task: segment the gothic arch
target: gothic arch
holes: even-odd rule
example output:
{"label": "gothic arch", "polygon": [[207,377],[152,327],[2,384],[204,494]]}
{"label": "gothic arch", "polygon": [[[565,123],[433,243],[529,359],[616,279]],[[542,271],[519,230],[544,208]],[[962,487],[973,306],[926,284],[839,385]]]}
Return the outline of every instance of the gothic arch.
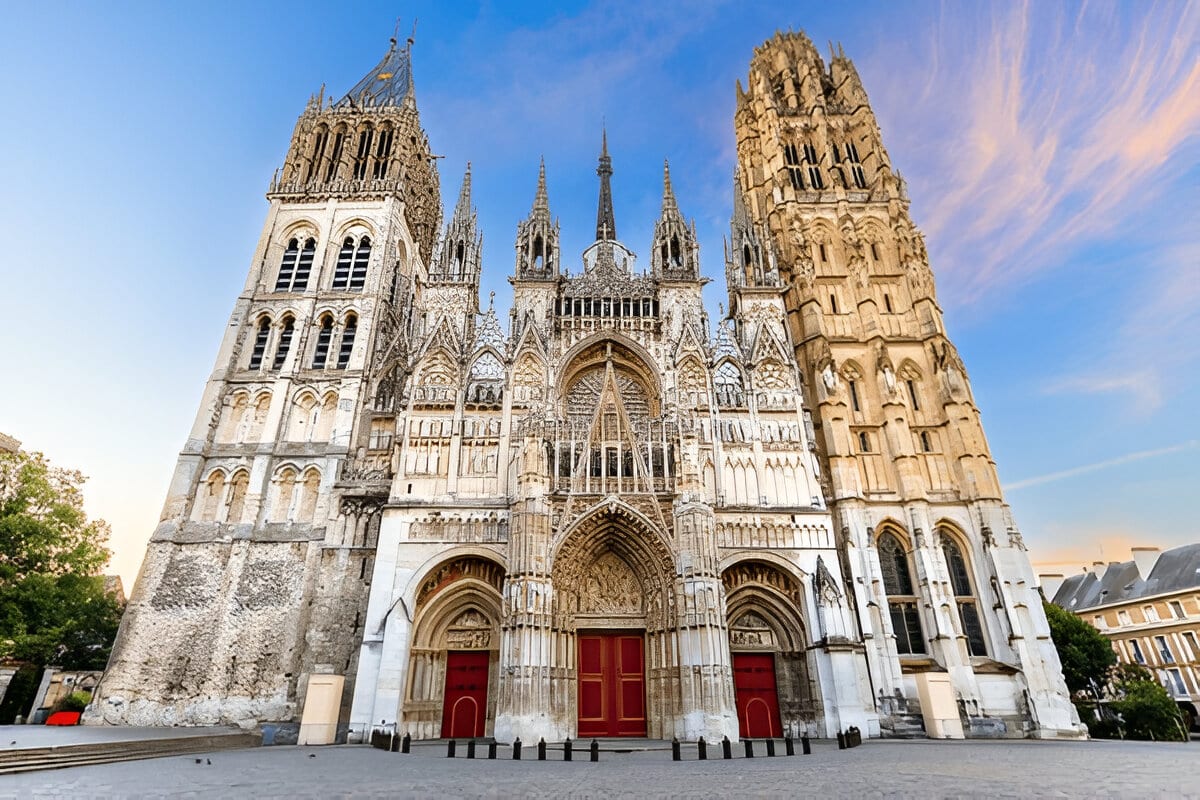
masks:
{"label": "gothic arch", "polygon": [[330,241],[340,248],[342,241],[348,236],[354,238],[356,244],[364,234],[370,237],[373,243],[378,237],[376,226],[366,218],[360,217],[355,217],[342,222],[330,238]]}
{"label": "gothic arch", "polygon": [[419,738],[441,737],[448,664],[451,652],[469,651],[487,653],[488,674],[483,735],[489,735],[494,724],[499,675],[498,662],[504,568],[490,552],[485,556],[460,554],[442,558],[429,569],[421,572],[415,587],[412,642],[400,717],[402,729]]}
{"label": "gothic arch", "polygon": [[645,388],[652,416],[658,416],[662,395],[662,387],[655,359],[640,344],[618,333],[607,331],[584,339],[572,347],[559,361],[565,366],[560,373],[557,389],[559,397],[566,397],[567,391],[581,372],[589,368],[604,364],[610,345],[614,365],[624,367],[639,379]]}
{"label": "gothic arch", "polygon": [[503,577],[507,570],[506,562],[502,554],[490,548],[470,545],[465,545],[452,548],[434,555],[420,565],[397,598],[396,603],[402,603],[406,609],[414,609],[407,615],[411,618],[416,609],[427,598],[422,593],[422,589],[429,580],[437,575],[439,570],[450,567],[456,562],[476,561],[481,562],[490,562],[501,578],[493,583],[498,593],[501,589]]}
{"label": "gothic arch", "polygon": [[[810,649],[811,639],[806,621],[812,615],[807,613],[807,593],[795,567],[779,558],[765,559],[755,555],[738,559],[722,570],[722,581],[725,588],[727,621],[736,677],[739,654],[770,655],[774,666],[776,690],[782,728],[776,735],[802,735],[816,724],[821,714],[815,664]],[[746,710],[738,700],[739,715]]]}

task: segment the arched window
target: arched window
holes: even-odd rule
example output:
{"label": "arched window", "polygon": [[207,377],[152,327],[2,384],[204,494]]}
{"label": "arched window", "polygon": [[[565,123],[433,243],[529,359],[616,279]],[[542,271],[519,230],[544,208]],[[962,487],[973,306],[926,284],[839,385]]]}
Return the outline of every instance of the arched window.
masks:
{"label": "arched window", "polygon": [[369,237],[363,236],[359,243],[354,256],[353,265],[348,287],[350,291],[362,291],[365,283],[371,250],[371,241]]}
{"label": "arched window", "polygon": [[270,336],[271,320],[265,316],[260,319],[249,363],[249,369],[255,370],[261,367]]}
{"label": "arched window", "polygon": [[299,253],[299,241],[294,238],[289,241],[282,258],[275,288],[275,292],[289,291],[293,281]]}
{"label": "arched window", "polygon": [[299,292],[306,289],[314,260],[316,247],[316,240],[309,237],[305,242],[298,259],[294,279],[288,291]]}
{"label": "arched window", "polygon": [[356,180],[365,178],[367,174],[368,163],[371,152],[373,137],[373,130],[370,125],[366,125],[359,133],[358,138],[358,146],[353,167],[353,176]]}
{"label": "arched window", "polygon": [[971,656],[987,656],[985,637],[978,612],[976,599],[972,586],[967,562],[957,541],[947,531],[941,530],[942,548],[964,633],[966,637],[969,651]]}
{"label": "arched window", "polygon": [[357,323],[357,318],[353,313],[347,316],[342,336],[336,364],[336,369],[345,369],[349,362],[353,347]]}
{"label": "arched window", "polygon": [[245,506],[245,498],[247,493],[249,478],[246,471],[240,470],[233,477],[230,483],[229,499],[225,521],[234,524],[242,522]]}
{"label": "arched window", "polygon": [[349,282],[351,267],[354,261],[355,245],[353,237],[346,237],[339,252],[335,268],[335,272],[331,289],[346,289]]}
{"label": "arched window", "polygon": [[718,406],[745,406],[745,397],[740,373],[731,361],[723,361],[714,374],[714,380],[717,397]]}
{"label": "arched window", "polygon": [[331,343],[333,324],[333,317],[327,314],[321,318],[321,322],[313,357],[312,367],[315,369],[323,369],[326,364]]}
{"label": "arched window", "polygon": [[386,178],[389,167],[394,134],[391,127],[386,125],[379,130],[373,170],[373,177],[377,179]]}
{"label": "arched window", "polygon": [[895,534],[887,530],[878,538],[877,547],[893,630],[896,638],[898,654],[922,654],[926,652],[925,642],[922,631],[919,612],[906,550]]}
{"label": "arched window", "polygon": [[273,369],[281,369],[286,360],[294,332],[294,318],[288,316],[284,318],[276,349],[273,365]]}

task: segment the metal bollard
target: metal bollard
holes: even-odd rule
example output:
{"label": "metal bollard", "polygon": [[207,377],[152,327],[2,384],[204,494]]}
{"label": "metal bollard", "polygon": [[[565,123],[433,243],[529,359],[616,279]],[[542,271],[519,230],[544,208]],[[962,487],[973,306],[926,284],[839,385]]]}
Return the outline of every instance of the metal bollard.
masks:
{"label": "metal bollard", "polygon": [[768,738],[766,742],[767,757],[775,757],[775,743],[773,738]]}
{"label": "metal bollard", "polygon": [[753,741],[748,738],[744,740],[745,758],[754,758]]}
{"label": "metal bollard", "polygon": [[707,760],[707,744],[705,739],[702,735],[698,740],[697,744],[698,750],[698,760]]}
{"label": "metal bollard", "polygon": [[546,761],[546,743],[544,737],[539,740],[538,747],[538,754],[537,759],[540,761]]}
{"label": "metal bollard", "polygon": [[494,740],[489,742],[488,749],[488,760],[495,760],[497,756],[497,744]]}
{"label": "metal bollard", "polygon": [[839,749],[842,750],[846,749],[847,746],[845,734],[839,730],[837,734],[837,740]]}
{"label": "metal bollard", "polygon": [[572,761],[573,745],[571,739],[567,737],[564,743],[564,758],[563,760],[568,762]]}
{"label": "metal bollard", "polygon": [[454,758],[456,750],[456,741],[452,739],[448,741],[447,750],[447,758]]}
{"label": "metal bollard", "polygon": [[672,761],[681,761],[681,746],[677,737],[673,737],[672,744]]}
{"label": "metal bollard", "polygon": [[811,745],[810,740],[806,732],[801,738],[802,750],[802,755],[811,755]]}
{"label": "metal bollard", "polygon": [[393,731],[390,737],[388,750],[393,753],[399,751],[401,739]]}
{"label": "metal bollard", "polygon": [[794,742],[790,735],[784,738],[785,752],[786,756],[795,756]]}
{"label": "metal bollard", "polygon": [[599,762],[599,745],[597,739],[592,739],[590,746],[590,762]]}
{"label": "metal bollard", "polygon": [[401,753],[408,754],[411,752],[411,737],[410,733],[406,732],[401,741]]}
{"label": "metal bollard", "polygon": [[513,753],[513,760],[521,760],[521,754],[522,744],[519,737],[514,740],[512,745]]}
{"label": "metal bollard", "polygon": [[467,746],[467,759],[475,759],[476,743],[473,738],[468,741]]}
{"label": "metal bollard", "polygon": [[723,759],[728,760],[732,758],[732,752],[731,741],[727,735],[723,737],[722,743]]}

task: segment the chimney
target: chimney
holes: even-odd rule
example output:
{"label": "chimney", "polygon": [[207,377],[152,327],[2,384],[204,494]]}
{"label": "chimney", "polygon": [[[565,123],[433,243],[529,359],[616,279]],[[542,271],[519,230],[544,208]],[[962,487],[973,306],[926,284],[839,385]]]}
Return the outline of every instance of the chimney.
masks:
{"label": "chimney", "polygon": [[1052,601],[1063,584],[1065,579],[1063,574],[1039,574],[1038,579],[1043,592],[1043,595],[1047,601]]}
{"label": "chimney", "polygon": [[1157,561],[1160,554],[1160,548],[1156,547],[1131,547],[1132,556],[1137,568],[1139,575],[1142,580],[1148,580],[1151,572]]}
{"label": "chimney", "polygon": [[1109,565],[1103,561],[1094,561],[1091,570],[1095,575],[1098,580],[1103,580]]}

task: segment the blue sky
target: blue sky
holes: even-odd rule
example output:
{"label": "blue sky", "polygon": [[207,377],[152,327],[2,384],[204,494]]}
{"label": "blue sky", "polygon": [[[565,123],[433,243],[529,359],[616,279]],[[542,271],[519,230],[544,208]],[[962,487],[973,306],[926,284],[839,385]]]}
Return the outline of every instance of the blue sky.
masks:
{"label": "blue sky", "polygon": [[[679,8],[650,4],[216,3],[8,4],[0,13],[0,73],[7,113],[0,129],[0,212],[2,301],[0,430],[86,474],[88,511],[112,522],[116,567],[131,584],[265,217],[264,191],[309,95],[321,87],[340,96],[378,61],[399,14],[404,37],[419,18],[414,56],[418,104],[441,169],[444,203],[451,206],[468,159],[485,240],[484,287],[507,307],[516,222],[529,212],[539,157],[545,155],[552,212],[562,220],[565,253],[582,251],[594,224],[599,130],[607,123],[618,230],[631,249],[645,253],[660,204],[662,159],[669,158],[680,208],[697,223],[705,273],[722,276],[721,242],[732,207],[734,81],[745,77],[753,48],[779,29],[805,29],[815,42],[839,41],[860,70],[892,160],[909,182],[913,217],[926,233],[948,327],[966,362],[1002,479],[1034,560],[1072,565],[1127,558],[1129,544],[1171,546],[1198,539],[1190,502],[1199,480],[1200,325],[1200,4],[691,3]],[[705,296],[715,317],[724,282],[716,279]]]}

